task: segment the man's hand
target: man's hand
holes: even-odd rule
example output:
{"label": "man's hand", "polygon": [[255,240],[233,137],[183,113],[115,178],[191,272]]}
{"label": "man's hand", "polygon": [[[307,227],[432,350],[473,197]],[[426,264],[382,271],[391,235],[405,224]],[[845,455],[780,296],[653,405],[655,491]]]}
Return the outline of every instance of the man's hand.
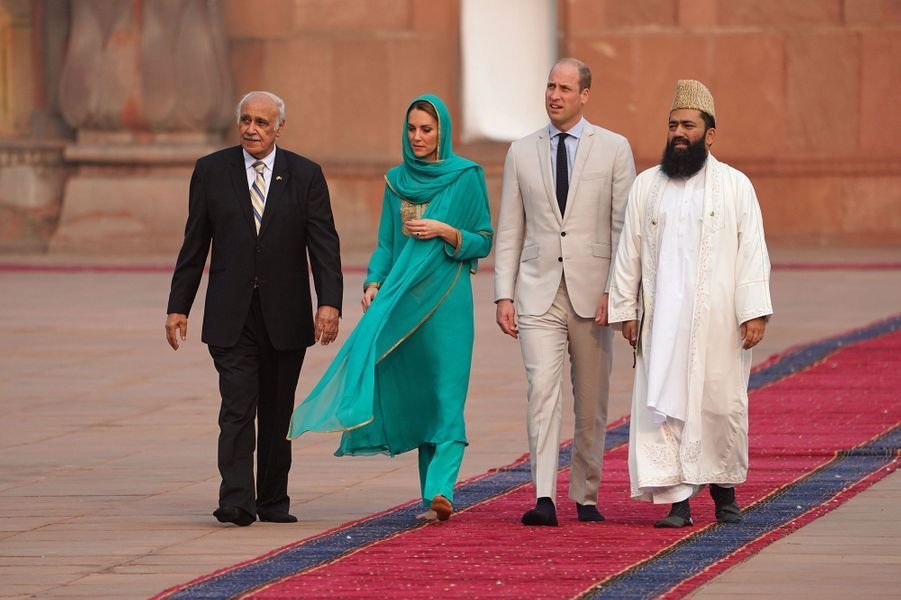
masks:
{"label": "man's hand", "polygon": [[166,338],[170,346],[177,351],[179,347],[179,336],[182,342],[186,340],[187,330],[187,315],[176,313],[169,313],[165,325]]}
{"label": "man's hand", "polygon": [[740,331],[744,349],[749,349],[755,346],[763,339],[766,325],[766,317],[759,317],[745,322],[740,327]]}
{"label": "man's hand", "polygon": [[376,286],[372,286],[367,288],[364,292],[361,302],[362,307],[364,312],[366,312],[377,294],[379,290]]}
{"label": "man's hand", "polygon": [[636,347],[638,338],[638,320],[623,321],[622,328],[622,335],[630,344],[634,348]]}
{"label": "man's hand", "polygon": [[315,317],[314,339],[323,345],[327,345],[335,340],[338,334],[339,322],[339,312],[337,308],[323,305],[318,308]]}
{"label": "man's hand", "polygon": [[516,318],[515,311],[512,300],[506,299],[502,299],[497,302],[496,317],[496,321],[503,333],[507,334],[515,339],[518,339],[518,328],[516,322]]}
{"label": "man's hand", "polygon": [[595,319],[595,323],[600,326],[605,326],[609,325],[608,318],[608,309],[609,295],[608,293],[604,293],[598,305]]}

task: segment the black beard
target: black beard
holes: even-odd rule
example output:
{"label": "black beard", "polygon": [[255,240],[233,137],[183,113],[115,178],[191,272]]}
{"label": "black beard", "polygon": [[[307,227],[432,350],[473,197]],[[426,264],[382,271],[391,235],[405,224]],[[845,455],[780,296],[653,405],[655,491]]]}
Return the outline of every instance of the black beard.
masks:
{"label": "black beard", "polygon": [[676,149],[672,140],[668,142],[664,150],[660,166],[662,171],[670,178],[681,177],[690,177],[697,173],[704,165],[708,156],[708,151],[703,137],[697,141],[691,143],[684,149]]}

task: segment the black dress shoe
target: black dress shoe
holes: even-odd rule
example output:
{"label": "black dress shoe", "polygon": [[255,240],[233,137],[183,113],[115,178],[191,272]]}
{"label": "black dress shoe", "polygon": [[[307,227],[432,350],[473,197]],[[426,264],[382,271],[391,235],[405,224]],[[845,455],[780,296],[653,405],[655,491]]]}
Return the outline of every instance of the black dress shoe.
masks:
{"label": "black dress shoe", "polygon": [[558,524],[555,507],[550,498],[538,498],[538,500],[535,508],[528,511],[524,514],[521,520],[522,524],[529,526],[558,526]]}
{"label": "black dress shoe", "polygon": [[255,516],[237,507],[220,507],[215,510],[213,514],[219,522],[226,523],[232,523],[238,526],[248,526],[256,520]]}
{"label": "black dress shoe", "polygon": [[258,513],[259,520],[262,522],[285,523],[294,523],[298,522],[297,517],[288,513]]}
{"label": "black dress shoe", "polygon": [[595,505],[585,505],[577,503],[577,510],[578,520],[584,522],[600,522],[605,520],[605,517],[600,513]]}

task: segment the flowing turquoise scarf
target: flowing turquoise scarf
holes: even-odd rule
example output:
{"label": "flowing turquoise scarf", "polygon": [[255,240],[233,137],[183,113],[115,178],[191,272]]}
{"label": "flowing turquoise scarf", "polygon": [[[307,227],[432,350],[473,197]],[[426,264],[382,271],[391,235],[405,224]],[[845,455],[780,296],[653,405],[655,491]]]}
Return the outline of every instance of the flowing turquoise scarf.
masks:
{"label": "flowing turquoise scarf", "polygon": [[[293,412],[288,438],[295,438],[308,431],[343,431],[363,426],[372,421],[376,387],[376,365],[383,360],[390,360],[391,352],[411,336],[435,311],[467,269],[475,273],[476,261],[462,262],[449,258],[442,239],[417,240],[410,238],[394,262],[375,299],[312,392]],[[423,95],[412,101],[426,100],[436,108],[439,124],[438,159],[432,163],[415,158],[407,136],[407,123],[405,118],[402,142],[404,162],[386,173],[386,192],[416,203],[429,202],[423,217],[441,221],[463,230],[476,230],[479,217],[487,209],[488,198],[481,166],[453,154],[450,115],[441,99],[432,95]]]}

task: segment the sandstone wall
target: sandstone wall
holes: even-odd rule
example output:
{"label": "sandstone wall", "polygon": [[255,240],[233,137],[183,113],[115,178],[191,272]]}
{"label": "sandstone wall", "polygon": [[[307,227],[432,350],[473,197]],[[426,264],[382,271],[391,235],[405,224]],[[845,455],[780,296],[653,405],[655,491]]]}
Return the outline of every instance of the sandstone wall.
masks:
{"label": "sandstone wall", "polygon": [[[901,1],[891,0],[559,0],[558,26],[561,54],[577,56],[592,66],[595,81],[587,114],[590,120],[628,136],[640,168],[655,164],[665,140],[665,122],[676,78],[697,78],[707,83],[716,96],[719,134],[714,149],[719,158],[745,171],[757,186],[770,239],[800,243],[849,242],[901,244],[901,112],[894,108],[901,93]],[[237,92],[267,88],[286,98],[289,120],[281,144],[321,162],[329,179],[339,229],[349,252],[365,253],[374,242],[385,169],[399,160],[403,110],[411,98],[426,91],[442,95],[456,116],[460,115],[459,0],[219,0],[227,51],[226,63],[235,93],[223,93],[221,103],[234,103]],[[78,172],[66,189],[84,188],[77,211],[64,212],[63,223],[79,222],[79,236],[59,236],[57,247],[73,252],[81,245],[118,251],[175,252],[177,233],[161,241],[155,227],[134,227],[129,243],[110,249],[108,234],[89,244],[92,231],[104,232],[109,225],[88,223],[94,213],[88,199],[110,167],[94,155],[85,158],[84,139],[62,123],[57,95],[67,36],[65,22],[84,0],[0,0],[0,155],[0,175],[6,183],[27,176],[44,184],[25,188],[43,196],[32,201],[17,191],[0,193],[0,250],[42,248],[53,231],[51,214],[67,172]],[[180,154],[167,162],[148,146],[143,154],[169,165],[156,191],[154,175],[134,188],[147,196],[96,211],[97,219],[114,212],[136,224],[147,211],[136,206],[162,194],[166,196],[166,223],[182,220],[191,160]],[[458,152],[484,163],[496,215],[505,143],[457,145]],[[134,25],[109,37],[112,45],[122,36],[142,36],[143,20],[131,19]],[[124,1],[121,11],[137,11],[143,5]],[[142,242],[142,231],[157,238]],[[140,163],[128,168],[142,173]]]}
{"label": "sandstone wall", "polygon": [[399,160],[403,113],[411,98],[428,91],[445,98],[453,114],[459,113],[459,4],[454,0],[275,0],[266,3],[267,10],[261,12],[258,5],[237,0],[225,3],[225,29],[230,42],[229,54],[236,90],[268,89],[282,96],[288,107],[287,124],[280,143],[323,164],[329,183],[337,223],[345,248],[363,251],[373,247],[384,182],[384,171]]}
{"label": "sandstone wall", "polygon": [[[749,173],[758,189],[769,234],[776,241],[901,243],[901,112],[893,108],[901,92],[901,1],[883,0],[561,0],[559,20],[561,53],[582,58],[594,69],[595,81],[587,114],[591,120],[628,136],[640,167],[654,165],[663,147],[666,119],[676,78],[696,78],[706,82],[716,95],[719,134],[714,150],[720,158]],[[284,143],[323,161],[330,177],[339,220],[350,243],[370,244],[382,190],[381,173],[399,158],[400,117],[409,98],[428,90],[443,96],[457,115],[460,99],[458,4],[457,0],[275,0],[264,17],[241,1],[226,2],[226,24],[232,68],[237,89],[272,88],[286,97],[290,112]],[[485,163],[494,205],[498,201],[504,145],[485,144],[457,149]]]}
{"label": "sandstone wall", "polygon": [[628,3],[609,0],[572,0],[564,4],[564,49],[590,63],[601,79],[588,111],[589,117],[624,132],[632,142],[638,162],[645,166],[655,163],[664,143],[666,117],[675,79],[694,78],[706,82],[716,96],[718,135],[713,152],[749,174],[758,190],[770,238],[789,241],[901,242],[901,112],[894,108],[901,93],[901,2],[884,0],[637,0]]}

